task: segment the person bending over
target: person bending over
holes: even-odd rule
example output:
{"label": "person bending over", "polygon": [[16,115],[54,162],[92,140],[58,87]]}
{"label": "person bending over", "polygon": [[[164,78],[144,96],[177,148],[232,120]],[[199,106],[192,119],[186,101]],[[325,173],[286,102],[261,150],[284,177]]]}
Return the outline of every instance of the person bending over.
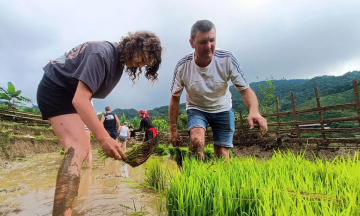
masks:
{"label": "person bending over", "polygon": [[75,47],[55,60],[51,60],[43,69],[45,72],[38,86],[37,95],[37,101],[44,120],[48,119],[54,131],[65,151],[65,155],[58,171],[55,192],[53,208],[53,215],[72,215],[72,204],[79,188],[81,166],[89,151],[90,145],[84,129],[84,123],[89,128],[99,142],[106,155],[117,160],[126,159],[126,156],[116,140],[112,139],[99,120],[90,102],[92,98],[104,98],[112,91],[119,81],[124,71],[129,75],[130,81],[135,82],[141,73],[144,66],[145,72],[145,77],[152,82],[156,82],[158,78],[158,72],[161,62],[162,47],[160,40],[154,33],[147,31],[138,31],[121,38],[120,42],[96,41],[86,42]]}
{"label": "person bending over", "polygon": [[149,116],[145,110],[140,110],[139,113],[139,118],[141,118],[140,127],[137,129],[132,130],[135,132],[139,132],[143,130],[145,131],[145,136],[143,142],[150,140],[157,135],[157,131],[153,125],[151,120]]}

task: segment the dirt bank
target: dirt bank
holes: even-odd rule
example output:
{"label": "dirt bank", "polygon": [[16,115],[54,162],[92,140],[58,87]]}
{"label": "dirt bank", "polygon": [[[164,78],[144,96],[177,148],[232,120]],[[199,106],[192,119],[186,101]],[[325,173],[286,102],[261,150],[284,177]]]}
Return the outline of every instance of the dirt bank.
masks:
{"label": "dirt bank", "polygon": [[[19,135],[15,135],[8,133],[0,132],[0,161],[6,160],[11,161],[19,158],[23,158],[35,154],[44,153],[59,152],[62,147],[58,139],[56,138],[48,138],[42,137],[38,138],[36,137]],[[96,140],[91,140],[92,149],[96,149],[101,146],[99,144]]]}
{"label": "dirt bank", "polygon": [[250,156],[254,156],[260,158],[269,158],[273,155],[275,151],[279,151],[286,152],[290,151],[296,154],[300,154],[300,153],[304,154],[305,158],[312,160],[319,158],[327,160],[332,160],[336,157],[344,156],[345,159],[349,158],[353,158],[355,152],[358,152],[359,150],[351,148],[341,147],[337,148],[319,149],[311,147],[280,147],[270,148],[263,146],[254,145],[252,146],[235,146],[232,150],[235,156],[246,157]]}

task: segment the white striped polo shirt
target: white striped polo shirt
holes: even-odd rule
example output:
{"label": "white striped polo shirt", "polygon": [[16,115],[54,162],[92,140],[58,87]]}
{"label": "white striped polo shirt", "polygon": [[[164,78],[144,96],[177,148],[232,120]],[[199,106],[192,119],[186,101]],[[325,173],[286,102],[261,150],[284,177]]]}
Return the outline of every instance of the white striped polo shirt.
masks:
{"label": "white striped polo shirt", "polygon": [[249,88],[249,85],[244,78],[244,74],[236,58],[231,52],[224,50],[216,49],[211,62],[207,67],[198,67],[194,60],[194,52],[187,55],[178,61],[174,71],[173,79],[170,90],[173,96],[180,96],[185,86],[186,91],[186,109],[196,109],[210,113],[216,113],[230,110],[232,107],[232,103],[231,94],[229,90],[229,81],[231,81],[237,89],[239,91]]}

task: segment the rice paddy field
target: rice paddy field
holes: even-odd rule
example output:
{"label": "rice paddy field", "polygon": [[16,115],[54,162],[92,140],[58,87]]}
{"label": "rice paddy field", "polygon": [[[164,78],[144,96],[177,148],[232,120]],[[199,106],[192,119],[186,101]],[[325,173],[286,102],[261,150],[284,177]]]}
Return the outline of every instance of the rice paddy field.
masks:
{"label": "rice paddy field", "polygon": [[168,160],[164,160],[152,156],[145,165],[145,173],[144,180],[152,187],[158,191],[163,200],[161,208],[164,215],[172,215],[204,216],[213,215],[261,215],[265,216],[296,215],[360,215],[360,165],[358,152],[351,158],[345,160],[343,156],[330,161],[318,159],[311,161],[305,158],[303,154],[295,155],[289,151],[285,153],[278,152],[268,159],[258,159],[254,157],[242,158],[233,157],[229,161],[217,160],[209,160],[203,163],[193,159],[185,159],[181,170]]}

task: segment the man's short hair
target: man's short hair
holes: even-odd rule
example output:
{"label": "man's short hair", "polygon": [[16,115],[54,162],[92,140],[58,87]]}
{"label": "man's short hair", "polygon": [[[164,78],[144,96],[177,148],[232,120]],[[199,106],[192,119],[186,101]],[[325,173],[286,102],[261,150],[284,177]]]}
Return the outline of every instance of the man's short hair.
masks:
{"label": "man's short hair", "polygon": [[124,122],[123,125],[126,126],[129,124],[126,122]]}
{"label": "man's short hair", "polygon": [[108,106],[106,106],[105,109],[105,111],[111,111],[111,108]]}
{"label": "man's short hair", "polygon": [[190,35],[192,40],[194,40],[197,32],[199,31],[202,32],[208,32],[212,30],[214,28],[216,30],[215,26],[211,21],[207,20],[200,20],[193,24],[193,25],[191,29],[191,35]]}

